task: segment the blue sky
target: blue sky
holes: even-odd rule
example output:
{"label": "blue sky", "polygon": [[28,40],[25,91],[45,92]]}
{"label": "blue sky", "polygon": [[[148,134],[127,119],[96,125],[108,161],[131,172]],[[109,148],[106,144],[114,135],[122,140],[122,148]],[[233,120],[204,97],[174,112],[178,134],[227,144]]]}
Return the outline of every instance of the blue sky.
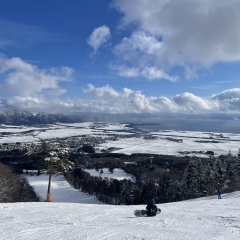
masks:
{"label": "blue sky", "polygon": [[240,113],[240,0],[184,0],[180,1],[170,0],[140,0],[136,1],[122,0],[80,0],[50,0],[33,1],[29,0],[0,0],[0,111],[18,108],[35,111],[70,113],[92,112],[127,113]]}

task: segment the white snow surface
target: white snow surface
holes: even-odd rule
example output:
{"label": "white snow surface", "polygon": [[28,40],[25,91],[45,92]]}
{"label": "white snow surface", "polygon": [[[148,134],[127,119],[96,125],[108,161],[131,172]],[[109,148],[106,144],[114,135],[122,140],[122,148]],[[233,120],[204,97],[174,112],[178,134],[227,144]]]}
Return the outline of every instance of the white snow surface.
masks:
{"label": "white snow surface", "polygon": [[[103,204],[100,202],[95,198],[77,190],[70,186],[70,185],[66,180],[64,176],[60,174],[52,177],[51,186],[51,193],[52,201],[55,202],[65,202],[78,203],[99,204]],[[46,200],[47,192],[49,177],[50,176],[46,174],[42,174],[38,176],[36,175],[27,175],[27,178],[30,185],[34,188],[35,192],[39,195],[42,200]]]}
{"label": "white snow surface", "polygon": [[[127,154],[140,153],[158,154],[182,156],[189,155],[187,156],[210,157],[204,153],[207,151],[213,151],[216,156],[229,153],[229,150],[234,156],[238,153],[240,142],[240,134],[190,131],[184,131],[162,130],[149,132],[145,135],[155,137],[151,139],[146,139],[143,137],[136,137],[125,124],[115,123],[101,123],[83,122],[85,123],[63,124],[49,124],[41,128],[37,128],[24,126],[10,126],[0,125],[0,144],[7,143],[15,143],[20,142],[24,144],[26,143],[39,142],[39,138],[52,140],[54,143],[54,139],[59,138],[67,138],[76,137],[80,139],[84,136],[93,137],[101,137],[104,139],[113,135],[119,136],[100,144],[96,145],[95,148],[97,151],[106,150],[113,148],[110,152]],[[172,141],[166,138],[181,139],[183,142]]]}
{"label": "white snow surface", "polygon": [[113,173],[110,173],[108,168],[104,168],[102,169],[103,173],[100,173],[100,169],[99,172],[94,169],[85,169],[83,170],[87,172],[92,176],[93,176],[105,178],[111,178],[119,180],[125,180],[123,179],[129,180],[133,182],[135,182],[135,178],[134,178],[129,174],[127,174],[124,170],[117,168],[116,167],[113,171]]}
{"label": "white snow surface", "polygon": [[216,196],[186,201],[164,204],[156,204],[163,212],[155,217],[135,217],[133,213],[135,209],[144,209],[145,205],[120,206],[78,203],[61,203],[53,202],[49,203],[45,202],[35,203],[0,203],[0,240],[42,240],[42,239],[55,240],[59,239],[70,240],[78,239],[83,240],[144,240],[153,240],[157,239],[162,240],[166,239],[179,240],[240,240],[240,192],[236,192],[229,194],[223,194],[220,200]]}

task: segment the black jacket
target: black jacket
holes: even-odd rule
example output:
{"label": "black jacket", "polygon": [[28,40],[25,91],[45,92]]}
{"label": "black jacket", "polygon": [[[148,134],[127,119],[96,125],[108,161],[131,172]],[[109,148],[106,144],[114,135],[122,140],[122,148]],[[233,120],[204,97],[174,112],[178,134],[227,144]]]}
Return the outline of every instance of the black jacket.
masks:
{"label": "black jacket", "polygon": [[156,216],[157,210],[157,206],[155,204],[149,203],[146,208],[147,210],[147,215],[150,216]]}

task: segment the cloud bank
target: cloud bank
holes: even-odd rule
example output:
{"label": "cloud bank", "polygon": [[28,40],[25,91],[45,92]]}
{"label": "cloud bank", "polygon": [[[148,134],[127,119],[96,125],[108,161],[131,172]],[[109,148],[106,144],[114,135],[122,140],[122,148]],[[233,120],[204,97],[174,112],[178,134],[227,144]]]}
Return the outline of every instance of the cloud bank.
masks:
{"label": "cloud bank", "polygon": [[[141,76],[150,79],[159,79],[163,78],[172,81],[177,78],[171,75],[171,68],[178,66],[183,68],[187,78],[192,78],[196,76],[198,70],[208,68],[217,63],[221,63],[240,61],[240,1],[236,0],[205,0],[201,1],[197,0],[184,0],[180,1],[170,0],[139,0],[137,4],[135,2],[127,0],[112,0],[112,7],[116,8],[123,16],[120,23],[119,28],[124,29],[132,29],[131,35],[123,38],[121,42],[113,48],[117,58],[114,62],[114,68],[119,75],[129,77],[137,77]],[[133,74],[129,75],[130,69],[135,70]],[[146,70],[146,66],[153,71]]]}
{"label": "cloud bank", "polygon": [[66,91],[60,87],[58,83],[66,81],[70,81],[74,70],[68,67],[63,67],[58,69],[54,68],[48,69],[39,69],[38,67],[26,62],[19,58],[15,57],[8,59],[4,55],[0,55],[0,75],[4,76],[4,80],[1,86],[1,90],[2,90],[23,96],[35,96],[39,94],[45,94],[47,90],[48,92],[51,91],[55,94],[61,94]]}
{"label": "cloud bank", "polygon": [[8,58],[4,55],[0,55],[0,77],[3,81],[0,87],[0,93],[8,94],[8,97],[1,97],[0,102],[0,111],[18,108],[39,111],[69,113],[93,112],[100,113],[154,113],[158,114],[167,113],[191,113],[195,114],[208,113],[239,113],[240,109],[240,88],[228,89],[222,92],[214,94],[208,98],[204,98],[187,92],[179,94],[170,98],[162,96],[147,96],[141,91],[137,91],[128,88],[124,88],[119,92],[111,86],[107,85],[100,87],[96,87],[92,84],[88,84],[83,91],[86,95],[86,99],[67,99],[61,95],[67,91],[60,84],[67,81],[70,85],[73,78],[73,69],[66,67],[46,69],[41,69],[34,65],[26,62],[21,59],[16,57]]}
{"label": "cloud bank", "polygon": [[142,92],[127,88],[124,88],[120,91],[115,90],[112,86],[108,85],[100,87],[96,87],[92,84],[88,84],[83,91],[91,100],[79,99],[66,99],[60,95],[67,90],[61,87],[62,82],[70,81],[73,77],[73,70],[68,67],[45,69],[40,69],[36,66],[26,62],[19,58],[8,58],[4,55],[0,55],[0,78],[4,80],[0,89],[2,93],[8,93],[10,97],[1,97],[0,102],[0,111],[18,108],[29,110],[40,111],[53,112],[70,113],[74,114],[84,112],[109,113],[155,113],[159,114],[164,113],[191,113],[195,114],[208,113],[239,113],[240,109],[240,88],[229,89],[213,95],[209,98],[203,98],[187,92],[169,98],[162,96],[147,96]]}

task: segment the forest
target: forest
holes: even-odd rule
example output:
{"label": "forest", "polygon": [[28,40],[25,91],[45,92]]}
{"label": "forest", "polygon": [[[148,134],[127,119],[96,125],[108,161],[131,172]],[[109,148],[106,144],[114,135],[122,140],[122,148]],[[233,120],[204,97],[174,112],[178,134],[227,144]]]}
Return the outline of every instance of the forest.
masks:
{"label": "forest", "polygon": [[[240,149],[237,157],[230,153],[216,157],[210,154],[208,158],[204,158],[184,156],[157,155],[151,154],[134,154],[130,155],[109,153],[67,154],[66,156],[73,167],[63,172],[69,183],[75,188],[88,194],[93,195],[101,201],[110,204],[146,204],[149,198],[154,198],[156,202],[161,203],[179,201],[206,196],[215,195],[219,189],[222,193],[232,192],[240,189]],[[39,201],[38,197],[26,179],[21,173],[21,168],[30,169],[43,170],[44,166],[35,160],[27,156],[24,152],[12,153],[2,153],[0,157],[0,189],[0,202],[31,201]],[[113,178],[101,178],[101,172],[103,168],[108,168],[109,172],[113,173],[115,168],[122,169],[133,177],[134,181],[124,179],[120,181]],[[99,176],[95,178],[83,169],[94,169],[99,172]],[[127,201],[129,195],[132,201]]]}
{"label": "forest", "polygon": [[36,202],[41,201],[39,197],[35,192],[33,188],[28,182],[28,181],[25,176],[19,174],[19,173],[15,172],[13,168],[0,162],[0,203],[15,202]]}
{"label": "forest", "polygon": [[[129,156],[108,154],[101,156],[91,155],[79,157],[76,164],[84,163],[84,161],[91,159],[96,164],[90,165],[100,172],[103,167],[108,167],[110,172],[114,172],[114,168],[119,167],[134,177],[137,181],[123,180],[119,181],[115,179],[111,178],[93,177],[82,168],[77,168],[71,172],[65,173],[66,178],[72,186],[86,193],[96,196],[99,200],[109,204],[129,204],[126,199],[130,195],[132,200],[130,204],[146,204],[149,198],[154,198],[159,203],[164,203],[184,200],[206,196],[215,195],[219,189],[222,193],[232,192],[240,189],[240,150],[238,156],[232,156],[230,152],[226,155],[222,155],[215,158],[211,156],[210,158],[186,157],[167,156],[161,155],[135,154]],[[127,160],[135,164],[122,164]]]}

